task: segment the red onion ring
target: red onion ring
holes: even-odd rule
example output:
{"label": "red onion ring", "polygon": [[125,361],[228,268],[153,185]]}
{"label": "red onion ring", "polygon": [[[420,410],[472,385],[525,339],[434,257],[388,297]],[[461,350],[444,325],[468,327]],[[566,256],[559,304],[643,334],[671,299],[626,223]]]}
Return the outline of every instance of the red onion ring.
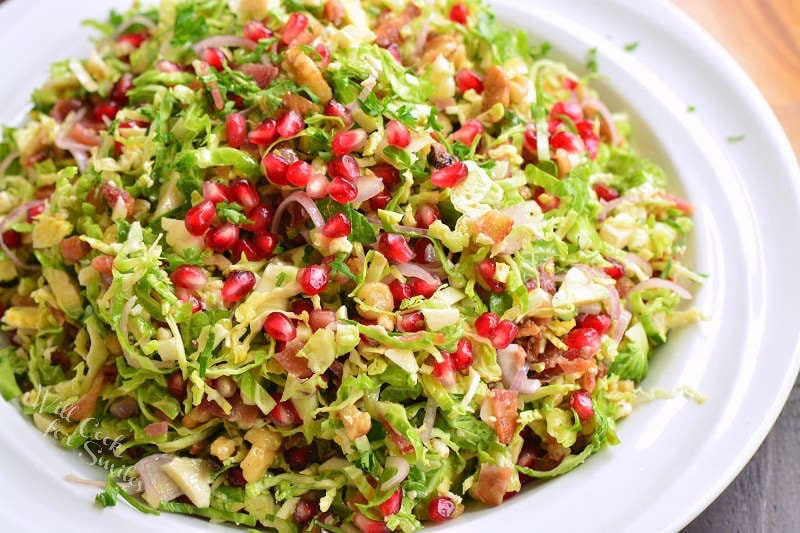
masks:
{"label": "red onion ring", "polygon": [[516,344],[509,344],[507,348],[497,350],[497,361],[502,373],[502,380],[505,387],[508,388],[512,386],[525,362],[526,354],[523,348]]}
{"label": "red onion ring", "polygon": [[541,386],[540,380],[536,379],[531,379],[527,377],[529,369],[529,365],[527,362],[523,364],[514,380],[508,390],[516,391],[522,394],[531,394],[537,391]]}
{"label": "red onion ring", "polygon": [[280,227],[281,218],[290,203],[296,202],[302,206],[308,214],[317,229],[321,229],[325,223],[324,218],[316,204],[305,192],[296,191],[285,198],[276,209],[271,230],[273,233],[277,233]]}
{"label": "red onion ring", "polygon": [[84,117],[86,110],[82,109],[78,111],[71,113],[61,125],[58,134],[55,139],[54,145],[63,150],[69,151],[75,160],[81,172],[85,171],[88,165],[89,156],[92,146],[77,142],[70,137],[74,125]]}
{"label": "red onion ring", "polygon": [[114,39],[121,35],[130,27],[136,24],[144,26],[150,31],[152,32],[156,27],[155,23],[146,17],[142,16],[134,16],[122,22],[114,31],[110,36],[113,40]]}
{"label": "red onion ring", "polygon": [[421,439],[425,442],[430,441],[431,434],[435,421],[438,407],[436,403],[432,398],[428,398],[425,414],[420,435]]}
{"label": "red onion ring", "polygon": [[582,108],[585,113],[590,115],[599,114],[603,123],[605,124],[608,129],[609,138],[609,142],[612,146],[616,146],[620,143],[621,137],[613,119],[612,113],[604,103],[596,99],[587,99],[582,102]]}
{"label": "red onion ring", "polygon": [[626,199],[624,197],[620,197],[610,201],[600,200],[601,208],[602,206],[601,212],[598,218],[599,221],[605,220],[612,211]]}
{"label": "red onion ring", "polygon": [[644,259],[640,256],[636,254],[632,253],[627,253],[622,263],[627,262],[636,266],[641,270],[645,277],[646,280],[651,277],[653,272],[652,267],[649,262]]}
{"label": "red onion ring", "polygon": [[139,474],[144,486],[145,500],[152,505],[157,506],[160,502],[169,501],[183,494],[179,487],[163,472],[161,467],[171,462],[176,456],[169,454],[155,454],[144,457],[133,466]]}
{"label": "red onion ring", "polygon": [[440,284],[440,280],[429,272],[419,265],[414,263],[406,263],[404,264],[397,264],[396,267],[401,274],[406,277],[413,277],[418,278],[425,282],[425,283],[438,286]]}
{"label": "red onion ring", "polygon": [[623,309],[620,313],[619,318],[615,321],[613,331],[612,329],[611,338],[617,343],[621,342],[625,332],[632,318],[632,314],[626,309]]}
{"label": "red onion ring", "polygon": [[651,278],[636,285],[631,289],[630,293],[650,289],[666,289],[675,292],[681,299],[690,300],[693,296],[685,287],[673,281],[660,278]]}
{"label": "red onion ring", "polygon": [[383,183],[380,178],[373,176],[362,176],[357,179],[356,185],[357,183],[358,192],[357,196],[353,201],[354,204],[358,204],[372,198],[378,194],[383,190]]}
{"label": "red onion ring", "polygon": [[615,286],[608,287],[609,296],[608,309],[609,317],[613,320],[617,320],[621,313],[622,308],[621,306],[619,294]]}
{"label": "red onion ring", "polygon": [[394,488],[406,479],[410,471],[410,466],[408,462],[405,458],[398,456],[391,456],[386,459],[385,469],[392,468],[396,470],[396,474],[382,484],[380,487],[381,492],[390,490]]}
{"label": "red onion ring", "polygon": [[256,49],[256,43],[241,36],[231,35],[218,35],[216,36],[209,37],[198,42],[193,46],[195,52],[199,57],[206,48],[232,47],[243,48],[249,51]]}
{"label": "red onion ring", "polygon": [[[29,208],[42,204],[44,200],[35,200],[29,202],[23,203],[3,218],[0,222],[0,235],[5,232],[6,227],[22,216]],[[40,269],[40,265],[29,265],[22,262],[10,248],[5,244],[4,239],[0,238],[0,247],[7,257],[14,263],[16,267],[22,270],[35,271]]]}

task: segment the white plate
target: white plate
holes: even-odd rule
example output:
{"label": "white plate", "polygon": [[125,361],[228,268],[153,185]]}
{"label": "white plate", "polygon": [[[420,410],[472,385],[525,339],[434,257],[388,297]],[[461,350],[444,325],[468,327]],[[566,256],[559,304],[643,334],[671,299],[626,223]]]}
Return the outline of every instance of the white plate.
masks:
{"label": "white plate", "polygon": [[[597,46],[600,70],[611,78],[599,86],[612,107],[629,109],[634,123],[634,145],[671,171],[674,187],[685,192],[698,208],[692,250],[695,268],[712,276],[695,301],[712,319],[677,333],[653,360],[645,388],[691,386],[710,398],[702,407],[682,398],[649,403],[619,425],[622,444],[597,454],[575,472],[517,496],[498,509],[474,512],[439,529],[482,532],[501,525],[504,531],[643,531],[676,530],[687,523],[717,496],[751,457],[775,420],[795,380],[800,362],[797,303],[800,295],[795,273],[800,254],[794,241],[796,213],[800,212],[800,173],[788,142],[763,98],[730,57],[683,14],[667,3],[614,0],[539,0],[529,3],[495,0],[500,18],[528,29],[537,40],[550,40],[559,56],[576,66],[584,63],[588,48]],[[63,481],[68,472],[99,479],[102,472],[88,464],[91,457],[57,449],[11,406],[0,404],[3,483],[0,487],[0,522],[12,531],[38,531],[48,527],[62,530],[138,532],[147,527],[186,531],[206,531],[218,528],[203,521],[167,515],[153,517],[141,515],[123,505],[101,512],[92,505],[93,491]],[[77,25],[82,18],[103,16],[107,6],[127,6],[127,1],[92,2],[47,0],[11,0],[0,8],[0,123],[18,121],[32,89],[44,79],[47,65],[53,60],[86,53],[86,30]],[[640,41],[635,53],[625,53],[621,44]],[[744,142],[727,144],[725,137],[746,134]]]}

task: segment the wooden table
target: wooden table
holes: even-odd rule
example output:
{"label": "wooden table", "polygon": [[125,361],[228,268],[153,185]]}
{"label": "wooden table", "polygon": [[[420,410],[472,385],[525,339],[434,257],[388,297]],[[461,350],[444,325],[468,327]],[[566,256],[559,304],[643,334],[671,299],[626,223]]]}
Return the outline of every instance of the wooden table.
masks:
{"label": "wooden table", "polygon": [[[796,153],[800,156],[800,0],[674,0],[724,45],[747,71],[767,98],[788,134]],[[685,530],[689,533],[788,532],[800,532],[800,394],[800,384],[797,384],[780,418],[753,459],[724,493]]]}

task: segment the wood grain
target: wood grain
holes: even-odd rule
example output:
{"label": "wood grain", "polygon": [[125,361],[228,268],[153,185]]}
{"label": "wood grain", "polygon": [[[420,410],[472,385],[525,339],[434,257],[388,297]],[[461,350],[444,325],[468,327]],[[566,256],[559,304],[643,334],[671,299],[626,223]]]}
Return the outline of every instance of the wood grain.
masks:
{"label": "wood grain", "polygon": [[674,0],[675,4],[683,9],[721,42],[750,75],[767,98],[787,133],[796,153],[800,156],[800,0]]}

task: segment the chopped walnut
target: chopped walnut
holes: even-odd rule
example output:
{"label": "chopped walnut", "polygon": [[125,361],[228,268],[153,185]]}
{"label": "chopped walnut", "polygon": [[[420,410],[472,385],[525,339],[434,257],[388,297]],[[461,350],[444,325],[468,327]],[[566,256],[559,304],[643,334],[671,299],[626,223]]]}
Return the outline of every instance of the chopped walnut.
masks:
{"label": "chopped walnut", "polygon": [[346,435],[350,440],[354,440],[368,433],[371,428],[371,418],[369,414],[361,411],[353,405],[349,405],[338,412],[338,416],[344,425]]}

